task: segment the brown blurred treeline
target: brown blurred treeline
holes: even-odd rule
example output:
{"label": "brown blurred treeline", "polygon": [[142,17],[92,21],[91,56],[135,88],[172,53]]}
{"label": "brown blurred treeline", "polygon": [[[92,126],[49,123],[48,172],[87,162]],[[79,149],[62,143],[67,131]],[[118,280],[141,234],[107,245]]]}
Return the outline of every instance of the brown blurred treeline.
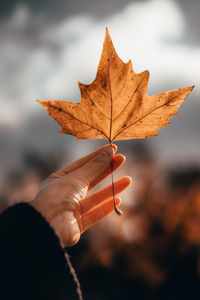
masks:
{"label": "brown blurred treeline", "polygon": [[[79,243],[68,251],[80,279],[85,299],[89,300],[118,299],[169,299],[200,299],[200,167],[196,165],[174,166],[169,168],[159,167],[149,148],[139,143],[129,150],[129,161],[126,165],[127,170],[133,168],[134,172],[133,184],[128,192],[129,199],[122,205],[124,215],[119,217],[113,213],[110,217],[98,224],[86,233],[84,233]],[[42,180],[55,170],[59,168],[62,163],[62,155],[51,154],[44,156],[31,152],[23,154],[21,170],[14,170],[5,181],[0,190],[0,209],[4,210],[7,206],[23,201],[29,202],[33,199]],[[122,169],[125,175],[126,169]]]}

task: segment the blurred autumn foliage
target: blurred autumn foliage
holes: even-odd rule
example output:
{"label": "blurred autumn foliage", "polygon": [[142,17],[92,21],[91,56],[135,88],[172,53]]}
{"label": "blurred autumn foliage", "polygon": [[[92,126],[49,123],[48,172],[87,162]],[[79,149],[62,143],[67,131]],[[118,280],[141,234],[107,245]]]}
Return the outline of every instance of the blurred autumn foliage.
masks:
{"label": "blurred autumn foliage", "polygon": [[[100,299],[199,299],[200,295],[200,168],[196,166],[190,166],[167,168],[157,166],[155,160],[148,149],[141,142],[135,144],[134,148],[130,150],[129,161],[126,165],[127,169],[134,169],[133,185],[129,190],[129,200],[123,199],[123,216],[119,217],[113,214],[87,232],[83,234],[81,241],[74,247],[69,249],[69,253],[79,276],[85,298],[89,300]],[[60,166],[62,155],[43,157],[35,153],[25,153],[23,159],[22,170],[12,173],[0,190],[1,210],[14,203],[22,201],[30,202],[35,195],[42,180]]]}

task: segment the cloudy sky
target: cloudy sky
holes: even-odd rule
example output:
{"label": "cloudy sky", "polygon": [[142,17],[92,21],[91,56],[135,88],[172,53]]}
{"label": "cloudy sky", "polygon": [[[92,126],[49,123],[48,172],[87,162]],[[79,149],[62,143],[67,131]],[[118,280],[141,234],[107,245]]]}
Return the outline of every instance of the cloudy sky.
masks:
{"label": "cloudy sky", "polygon": [[131,59],[136,72],[141,72],[147,69],[150,71],[149,94],[151,95],[165,90],[195,85],[195,89],[180,109],[180,114],[172,119],[172,124],[161,131],[159,137],[149,140],[161,161],[168,162],[174,160],[200,162],[199,150],[200,146],[200,101],[199,96],[200,76],[200,22],[199,18],[200,8],[200,0],[147,0],[133,1],[129,0],[73,1],[60,0],[56,1],[9,0],[0,2],[0,132],[0,169],[10,168],[11,162],[16,164],[24,150],[44,151],[52,151],[57,148],[75,149],[72,159],[77,158],[97,145],[92,141],[79,141],[79,148],[74,138],[56,133],[60,127],[53,121],[36,101],[36,99],[54,99],[80,101],[80,95],[77,82],[90,83],[94,78],[101,52],[106,25],[109,29],[117,52],[124,61]]}

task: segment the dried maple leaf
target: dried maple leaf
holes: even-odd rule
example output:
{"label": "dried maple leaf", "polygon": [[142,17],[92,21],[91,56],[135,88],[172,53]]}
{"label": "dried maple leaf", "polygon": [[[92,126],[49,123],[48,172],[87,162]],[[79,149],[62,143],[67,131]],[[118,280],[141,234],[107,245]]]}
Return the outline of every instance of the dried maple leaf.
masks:
{"label": "dried maple leaf", "polygon": [[[39,100],[52,117],[60,124],[63,129],[58,132],[74,135],[78,139],[107,139],[111,142],[124,139],[135,139],[156,136],[159,129],[169,124],[168,119],[178,113],[178,108],[194,87],[189,87],[165,92],[154,96],[147,96],[147,88],[149,76],[149,72],[147,71],[137,74],[133,70],[131,61],[124,63],[118,56],[113,46],[111,38],[107,28],[101,57],[95,80],[91,84],[86,85],[79,82],[81,94],[81,103],[76,103],[65,101],[61,101]],[[115,211],[119,214],[122,212],[116,207],[114,198]],[[113,186],[113,198],[114,196],[114,184]]]}
{"label": "dried maple leaf", "polygon": [[178,108],[192,90],[193,86],[169,91],[152,96],[147,96],[147,88],[149,76],[148,70],[136,75],[133,70],[131,61],[124,63],[118,56],[114,49],[110,35],[107,28],[101,57],[95,80],[91,84],[86,85],[79,82],[81,94],[81,103],[75,103],[68,101],[39,100],[53,118],[60,124],[63,129],[58,132],[74,135],[78,139],[106,139],[112,142],[117,140],[130,139],[135,139],[156,136],[159,129],[169,124],[168,119],[178,113]]}

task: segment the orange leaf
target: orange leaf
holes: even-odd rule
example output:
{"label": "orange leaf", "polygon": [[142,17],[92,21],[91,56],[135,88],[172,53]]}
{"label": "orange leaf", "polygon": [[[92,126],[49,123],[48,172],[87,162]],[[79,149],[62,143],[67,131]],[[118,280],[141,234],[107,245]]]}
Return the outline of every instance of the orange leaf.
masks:
{"label": "orange leaf", "polygon": [[95,80],[91,84],[86,85],[79,82],[81,94],[81,103],[76,103],[64,101],[39,100],[53,118],[59,123],[62,128],[60,132],[74,135],[78,139],[106,139],[112,142],[118,140],[143,138],[156,136],[159,129],[169,124],[168,119],[177,114],[178,108],[192,90],[194,86],[164,92],[154,96],[147,96],[147,88],[149,76],[148,70],[138,74],[133,71],[131,60],[125,64],[118,56],[113,46],[111,38],[107,28],[101,57]]}

